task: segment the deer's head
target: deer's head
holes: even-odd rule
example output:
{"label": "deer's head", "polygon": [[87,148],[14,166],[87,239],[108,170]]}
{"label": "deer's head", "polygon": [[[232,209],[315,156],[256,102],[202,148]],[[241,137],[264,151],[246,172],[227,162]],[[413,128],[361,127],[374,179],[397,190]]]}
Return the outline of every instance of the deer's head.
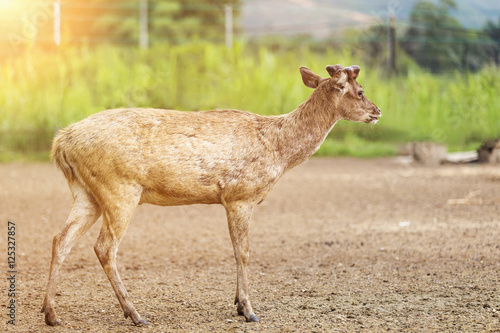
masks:
{"label": "deer's head", "polygon": [[338,64],[336,65],[328,65],[326,69],[330,75],[330,78],[323,78],[313,72],[307,68],[301,66],[300,70],[303,82],[307,87],[322,91],[321,97],[325,99],[326,107],[334,105],[338,113],[342,119],[358,122],[362,122],[375,124],[381,116],[380,109],[371,102],[365,95],[361,86],[356,80],[360,71],[360,67],[355,65],[344,68]]}

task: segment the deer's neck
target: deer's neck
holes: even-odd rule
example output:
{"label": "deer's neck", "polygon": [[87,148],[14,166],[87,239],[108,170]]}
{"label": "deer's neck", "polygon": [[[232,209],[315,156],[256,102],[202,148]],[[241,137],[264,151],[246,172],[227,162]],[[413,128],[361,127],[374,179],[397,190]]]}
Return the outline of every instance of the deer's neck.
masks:
{"label": "deer's neck", "polygon": [[285,160],[287,170],[303,162],[315,153],[319,148],[332,128],[340,118],[337,112],[337,107],[326,102],[326,98],[322,97],[320,91],[315,91],[309,98],[296,109],[290,113],[284,116],[281,132],[280,148],[282,156]]}

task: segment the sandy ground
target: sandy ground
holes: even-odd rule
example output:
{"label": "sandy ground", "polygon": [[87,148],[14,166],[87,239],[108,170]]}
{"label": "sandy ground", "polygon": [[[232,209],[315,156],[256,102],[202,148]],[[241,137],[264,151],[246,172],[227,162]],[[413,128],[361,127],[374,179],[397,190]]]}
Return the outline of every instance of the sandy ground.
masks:
{"label": "sandy ground", "polygon": [[397,164],[394,159],[318,159],[307,161],[283,177],[268,197],[255,211],[252,222],[250,276],[253,307],[262,322],[246,324],[233,305],[236,278],[235,265],[223,207],[202,205],[175,207],[139,206],[118,253],[118,264],[121,275],[139,313],[152,324],[146,327],[134,327],[130,319],[124,319],[118,302],[92,249],[101,224],[100,219],[72,250],[61,270],[56,309],[63,326],[47,327],[40,312],[49,268],[52,238],[64,222],[71,207],[72,199],[62,174],[51,164],[0,164],[1,269],[7,277],[7,219],[16,223],[16,325],[6,325],[9,282],[2,278],[1,331],[36,332],[110,331],[115,332],[164,332],[168,331],[205,332],[500,332],[500,167],[471,165],[431,167],[410,167]]}

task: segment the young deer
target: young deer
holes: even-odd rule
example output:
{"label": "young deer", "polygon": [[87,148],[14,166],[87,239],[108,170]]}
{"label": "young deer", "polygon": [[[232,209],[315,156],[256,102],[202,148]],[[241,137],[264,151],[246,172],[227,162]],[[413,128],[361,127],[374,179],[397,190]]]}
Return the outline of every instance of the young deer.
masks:
{"label": "young deer", "polygon": [[233,245],[237,269],[237,285],[235,301],[238,313],[250,322],[259,321],[250,304],[247,268],[249,257],[249,222],[255,206],[263,201],[273,186],[286,171],[308,159],[319,147],[336,122],[342,119],[375,124],[381,115],[380,110],[366,98],[361,87],[356,81],[360,68],[353,66],[326,66],[331,78],[323,78],[303,66],[299,69],[306,87],[315,89],[311,96],[294,111],[285,115],[267,117],[236,110],[185,112],[156,109],[123,109],[107,110],[93,115],[60,131],[53,143],[51,155],[66,177],[74,199],[71,212],[61,231],[53,239],[52,257],[47,290],[42,309],[47,325],[58,325],[55,309],[56,280],[61,265],[75,243],[103,215],[103,223],[94,250],[114,290],[126,317],[130,317],[135,324],[148,324],[135,309],[117,271],[116,254],[136,205],[144,203],[167,206],[194,204],[221,204],[225,207],[230,236]]}

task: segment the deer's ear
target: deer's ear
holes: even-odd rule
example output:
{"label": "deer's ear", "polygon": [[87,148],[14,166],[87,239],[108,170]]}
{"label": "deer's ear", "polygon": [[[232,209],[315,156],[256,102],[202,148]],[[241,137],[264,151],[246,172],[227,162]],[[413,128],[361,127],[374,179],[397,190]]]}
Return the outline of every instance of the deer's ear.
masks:
{"label": "deer's ear", "polygon": [[314,89],[318,87],[319,85],[324,79],[319,76],[309,69],[305,67],[300,67],[300,71],[302,78],[304,84],[308,87]]}

